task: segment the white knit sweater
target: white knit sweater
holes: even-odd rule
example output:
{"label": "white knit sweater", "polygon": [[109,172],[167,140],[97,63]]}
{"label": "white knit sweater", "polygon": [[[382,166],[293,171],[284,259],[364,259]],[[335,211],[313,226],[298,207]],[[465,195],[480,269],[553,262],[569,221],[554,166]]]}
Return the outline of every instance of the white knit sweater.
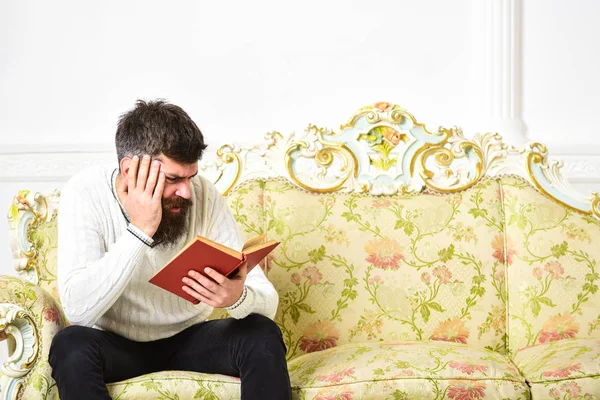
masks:
{"label": "white knit sweater", "polygon": [[[89,326],[110,331],[135,341],[150,341],[171,336],[198,322],[206,320],[212,312],[212,307],[202,303],[195,305],[147,282],[160,269],[195,235],[200,235],[238,250],[243,246],[243,240],[240,231],[223,198],[216,188],[203,177],[197,176],[192,179],[191,194],[193,204],[188,213],[189,231],[176,245],[167,250],[147,245],[127,229],[134,229],[114,191],[117,169],[113,166],[95,166],[84,170],[69,180],[62,190],[58,220],[58,286],[62,304],[67,317],[71,324]],[[230,316],[239,319],[255,312],[274,319],[278,302],[277,293],[260,268],[254,268],[248,275],[246,281],[247,294],[243,300],[227,309]]]}

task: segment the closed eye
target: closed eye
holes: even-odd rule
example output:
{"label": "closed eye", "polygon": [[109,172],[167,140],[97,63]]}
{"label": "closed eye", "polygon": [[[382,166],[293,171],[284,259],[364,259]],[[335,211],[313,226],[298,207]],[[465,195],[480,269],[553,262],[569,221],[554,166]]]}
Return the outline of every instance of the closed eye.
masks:
{"label": "closed eye", "polygon": [[172,177],[166,176],[166,182],[169,183],[175,183],[186,180],[191,179],[197,175],[197,173],[195,173],[195,174],[189,177],[190,178],[175,176],[177,177]]}

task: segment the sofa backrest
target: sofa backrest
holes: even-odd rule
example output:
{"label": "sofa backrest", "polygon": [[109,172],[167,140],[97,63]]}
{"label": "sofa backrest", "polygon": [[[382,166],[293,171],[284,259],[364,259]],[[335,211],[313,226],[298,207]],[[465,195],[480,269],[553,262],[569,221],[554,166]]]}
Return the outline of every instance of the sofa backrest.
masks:
{"label": "sofa backrest", "polygon": [[511,353],[525,347],[576,337],[580,338],[600,336],[600,292],[597,287],[600,282],[600,247],[597,242],[600,237],[600,221],[596,218],[573,209],[543,195],[529,184],[517,179],[505,177],[501,179],[503,208],[505,216],[506,234],[505,252],[508,268],[508,346]]}
{"label": "sofa backrest", "polygon": [[264,267],[280,296],[280,306],[275,320],[282,329],[290,357],[351,342],[433,340],[452,341],[505,352],[506,287],[505,282],[503,219],[498,180],[486,180],[463,192],[445,195],[420,194],[416,195],[368,196],[356,194],[315,194],[281,180],[254,181],[236,187],[227,198],[240,225],[248,237],[265,232],[269,238],[282,241]]}

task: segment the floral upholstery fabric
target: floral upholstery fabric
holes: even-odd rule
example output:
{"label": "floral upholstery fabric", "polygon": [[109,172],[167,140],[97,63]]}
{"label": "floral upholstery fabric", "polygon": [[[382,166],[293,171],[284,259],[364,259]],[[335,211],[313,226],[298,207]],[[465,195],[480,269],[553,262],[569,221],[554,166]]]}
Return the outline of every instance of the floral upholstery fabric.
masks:
{"label": "floral upholstery fabric", "polygon": [[[272,180],[264,183],[264,194],[235,190],[228,196],[230,203],[255,204],[262,201],[268,238],[281,241],[281,245],[275,250],[267,268],[268,276],[280,294],[280,305],[276,319],[283,332],[288,351],[288,358],[344,344],[385,340],[441,340],[489,348],[503,353],[505,349],[505,280],[502,215],[497,181],[488,180],[464,192],[446,196],[433,195],[374,197],[347,194],[321,195],[310,193],[282,181]],[[247,214],[239,212],[234,214],[249,237],[257,233],[254,226],[246,226]]]}
{"label": "floral upholstery fabric", "polygon": [[227,376],[214,374],[206,374],[178,371],[166,371],[150,374],[116,383],[106,384],[113,399],[125,400],[164,399],[192,399],[215,400],[237,400],[241,399],[239,378],[235,378]]}
{"label": "floral upholstery fabric", "polygon": [[600,376],[586,378],[580,378],[572,380],[565,380],[561,381],[540,383],[531,385],[531,393],[532,399],[542,399],[561,400],[566,399],[583,400],[600,399]]}
{"label": "floral upholstery fabric", "polygon": [[[265,182],[261,180],[253,180],[238,186],[234,190],[235,195],[227,196],[226,200],[241,229],[244,234],[246,240],[262,234],[266,229],[264,208],[264,192]],[[229,315],[225,309],[215,309],[209,319],[227,318]],[[273,257],[269,256],[259,264],[267,274],[268,267],[267,265]]]}
{"label": "floral upholstery fabric", "polygon": [[570,210],[547,198],[523,181],[513,178],[503,178],[501,182],[503,201],[506,217],[506,250],[504,255],[508,266],[508,296],[509,300],[508,313],[509,348],[512,354],[522,348],[568,338],[600,336],[599,310],[600,296],[598,285],[600,278],[597,263],[600,259],[600,248],[594,239],[600,237],[600,222],[592,218]]}
{"label": "floral upholstery fabric", "polygon": [[[39,351],[35,366],[30,374],[26,376],[26,383],[22,399],[51,399],[57,397],[55,382],[51,377],[51,368],[48,362],[48,355],[52,339],[60,330],[66,326],[66,320],[59,304],[56,299],[43,289],[38,286],[25,282],[18,278],[4,276],[0,278],[0,304],[12,304],[18,307],[24,313],[32,317],[37,331]],[[26,349],[25,358],[32,354]]]}
{"label": "floral upholstery fabric", "polygon": [[533,398],[561,399],[565,398],[572,399],[600,398],[600,338],[595,339],[565,339],[534,346],[520,350],[513,359],[515,363],[531,387]]}
{"label": "floral upholstery fabric", "polygon": [[40,279],[39,286],[43,288],[57,299],[59,299],[57,280],[56,276],[57,266],[58,232],[57,230],[56,219],[41,224],[32,236],[32,242],[36,251],[35,257]]}
{"label": "floral upholstery fabric", "polygon": [[[377,197],[348,194],[311,194],[282,180],[250,181],[234,188],[226,199],[247,239],[265,232],[269,238],[283,242],[261,266],[279,291],[280,304],[276,319],[284,334],[295,399],[318,400],[441,398],[465,400],[495,398],[591,399],[600,396],[599,340],[586,338],[600,337],[597,260],[600,250],[592,241],[600,235],[600,223],[549,200],[519,178],[505,177],[483,181],[463,192],[443,196],[427,194]],[[47,358],[52,337],[66,325],[56,290],[56,218],[30,232],[42,288],[8,277],[0,278],[1,302],[19,305],[34,316],[40,339],[40,353],[32,372],[25,377],[22,399],[58,399]],[[114,399],[174,398],[240,399],[240,384],[237,378],[169,370],[107,385]],[[223,318],[227,313],[216,311],[212,318]],[[518,370],[506,357],[514,357]]]}
{"label": "floral upholstery fabric", "polygon": [[529,389],[516,368],[506,357],[496,352],[485,349],[475,349],[462,344],[439,341],[417,342],[387,342],[347,344],[318,353],[305,354],[292,360],[289,366],[294,398],[310,400],[357,399],[458,399],[462,400],[491,399],[529,399]]}

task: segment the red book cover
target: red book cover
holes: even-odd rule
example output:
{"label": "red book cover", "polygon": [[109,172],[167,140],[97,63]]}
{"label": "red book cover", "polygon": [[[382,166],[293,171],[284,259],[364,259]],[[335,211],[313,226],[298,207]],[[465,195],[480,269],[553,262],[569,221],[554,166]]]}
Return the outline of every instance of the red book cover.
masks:
{"label": "red book cover", "polygon": [[261,237],[250,239],[244,246],[244,251],[240,252],[205,238],[198,236],[189,243],[148,281],[153,284],[171,292],[195,304],[200,302],[182,289],[184,285],[182,281],[183,277],[188,277],[189,270],[194,270],[206,276],[204,269],[208,266],[226,277],[235,273],[240,265],[247,260],[248,272],[267,256],[280,242],[271,241],[264,243],[258,243],[265,235]]}

